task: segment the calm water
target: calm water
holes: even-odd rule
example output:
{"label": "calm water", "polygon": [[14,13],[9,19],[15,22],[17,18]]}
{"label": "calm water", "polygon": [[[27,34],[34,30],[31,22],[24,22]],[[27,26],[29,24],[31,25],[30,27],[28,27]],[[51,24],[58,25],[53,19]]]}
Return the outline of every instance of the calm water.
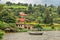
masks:
{"label": "calm water", "polygon": [[60,40],[60,31],[45,31],[44,30],[43,35],[30,35],[26,32],[18,33],[8,33],[5,35],[4,36],[3,40]]}

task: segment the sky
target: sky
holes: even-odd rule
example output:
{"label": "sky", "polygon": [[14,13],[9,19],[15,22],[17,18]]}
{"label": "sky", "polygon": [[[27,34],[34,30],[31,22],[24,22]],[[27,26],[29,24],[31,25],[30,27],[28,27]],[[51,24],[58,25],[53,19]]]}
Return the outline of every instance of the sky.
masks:
{"label": "sky", "polygon": [[49,5],[52,4],[56,6],[60,5],[60,0],[1,0],[0,3],[7,3],[5,2],[9,1],[13,3],[19,3],[17,2],[23,3],[34,4],[40,4],[44,5],[45,4]]}

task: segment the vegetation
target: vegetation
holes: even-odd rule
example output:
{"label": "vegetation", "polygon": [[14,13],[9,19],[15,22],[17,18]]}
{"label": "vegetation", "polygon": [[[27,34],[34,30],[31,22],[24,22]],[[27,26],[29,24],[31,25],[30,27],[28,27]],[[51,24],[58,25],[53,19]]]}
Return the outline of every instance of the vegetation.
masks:
{"label": "vegetation", "polygon": [[35,28],[39,29],[38,30],[38,31],[42,31],[43,29],[41,25],[37,24],[36,26],[35,24]]}
{"label": "vegetation", "polygon": [[2,39],[4,34],[5,34],[5,32],[0,30],[0,40]]}
{"label": "vegetation", "polygon": [[[60,30],[60,6],[57,7],[53,5],[49,5],[48,7],[47,4],[44,5],[38,4],[37,6],[36,4],[32,5],[32,4],[30,4],[28,5],[28,4],[18,3],[19,4],[11,3],[11,2],[6,2],[6,4],[0,4],[0,30],[4,30],[0,32],[0,38],[2,38],[3,35],[4,33],[3,31],[6,31],[6,28],[9,28],[11,31],[13,31],[13,32],[22,32],[23,31],[26,32],[27,30],[26,29],[21,29],[16,26],[16,22],[18,21],[16,19],[22,17],[19,15],[20,12],[25,12],[27,14],[27,16],[25,16],[26,20],[25,22],[26,24],[32,24],[35,25],[35,28],[41,28],[41,29],[49,31],[48,30]],[[35,24],[36,24],[36,25]]]}
{"label": "vegetation", "polygon": [[[26,19],[25,23],[28,24],[29,23],[34,25],[35,23],[35,28],[37,28],[39,30],[49,31],[54,30],[60,30],[60,6],[57,7],[53,5],[47,6],[47,4],[43,5],[39,4],[38,5],[34,4],[32,7],[32,4],[28,4],[30,5],[26,4],[20,3],[17,4],[9,2],[6,2],[6,4],[0,4],[0,40],[2,39],[4,34],[5,34],[7,28],[9,28],[8,32],[10,29],[10,33],[11,31],[14,32],[27,32],[27,30],[25,29],[21,29],[16,26],[16,21],[17,23],[16,19],[21,17],[19,14],[19,12],[24,12],[28,15],[25,17]],[[4,33],[4,31],[5,31],[5,32]]]}
{"label": "vegetation", "polygon": [[[19,12],[24,12],[28,15],[24,18],[26,18],[26,23],[33,23],[33,25],[35,21],[35,23],[41,25],[39,24],[44,24],[44,26],[48,24],[48,26],[49,24],[51,28],[53,28],[56,27],[52,25],[59,24],[60,24],[60,6],[56,7],[57,6],[51,5],[47,6],[47,4],[43,5],[39,4],[38,5],[34,4],[32,7],[32,4],[28,4],[30,5],[26,4],[20,3],[17,4],[9,2],[6,2],[6,4],[0,4],[0,28],[1,30],[5,30],[6,28],[10,28],[15,30],[15,31],[19,29],[20,28],[17,28],[15,23],[17,22],[16,19],[21,17],[19,14]],[[37,25],[37,27],[38,27],[38,26]],[[52,27],[52,26],[53,26],[54,27]]]}

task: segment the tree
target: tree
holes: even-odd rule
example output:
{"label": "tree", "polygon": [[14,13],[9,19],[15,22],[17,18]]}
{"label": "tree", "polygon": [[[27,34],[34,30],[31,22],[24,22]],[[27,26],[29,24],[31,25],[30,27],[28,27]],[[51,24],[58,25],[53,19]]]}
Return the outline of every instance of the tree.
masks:
{"label": "tree", "polygon": [[0,21],[2,16],[1,15],[3,13],[1,13],[4,8],[3,9],[4,5],[0,4],[0,19]]}
{"label": "tree", "polygon": [[42,31],[43,29],[41,25],[37,24],[36,26],[35,24],[35,28],[39,29],[38,30],[38,31]]}
{"label": "tree", "polygon": [[8,23],[15,23],[16,19],[16,16],[12,13],[5,10],[3,12],[2,10],[0,22],[1,21]]}
{"label": "tree", "polygon": [[45,14],[44,23],[53,25],[53,18],[52,9],[51,8],[49,9],[46,8],[45,10]]}
{"label": "tree", "polygon": [[32,5],[31,3],[28,7],[28,11],[29,13],[33,13]]}
{"label": "tree", "polygon": [[26,4],[25,2],[24,6],[28,6],[27,2]]}
{"label": "tree", "polygon": [[9,24],[8,24],[4,22],[0,21],[0,29],[4,30],[5,28],[9,27]]}
{"label": "tree", "polygon": [[44,13],[45,8],[43,7],[45,6],[40,6],[39,9],[40,12],[43,13]]}
{"label": "tree", "polygon": [[15,3],[11,3],[11,5],[17,5]]}
{"label": "tree", "polygon": [[21,5],[21,3],[19,1],[17,5]]}
{"label": "tree", "polygon": [[45,16],[44,23],[49,24],[50,22],[50,14],[49,9],[46,8],[45,11]]}
{"label": "tree", "polygon": [[0,4],[0,13],[3,9],[4,5]]}
{"label": "tree", "polygon": [[53,19],[52,8],[49,9],[50,13],[50,22],[52,26],[53,24]]}
{"label": "tree", "polygon": [[5,3],[9,6],[10,6],[13,4],[9,1]]}
{"label": "tree", "polygon": [[54,8],[55,7],[52,3],[49,7]]}
{"label": "tree", "polygon": [[37,4],[34,4],[34,8],[36,5]]}
{"label": "tree", "polygon": [[45,7],[47,7],[47,4],[45,4]]}
{"label": "tree", "polygon": [[58,6],[57,11],[60,16],[60,6]]}

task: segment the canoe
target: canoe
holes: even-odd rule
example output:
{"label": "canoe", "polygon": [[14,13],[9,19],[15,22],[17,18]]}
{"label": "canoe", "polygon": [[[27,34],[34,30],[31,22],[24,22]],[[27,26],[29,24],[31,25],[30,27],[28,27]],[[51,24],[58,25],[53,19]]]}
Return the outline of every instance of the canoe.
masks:
{"label": "canoe", "polygon": [[29,32],[30,35],[42,35],[44,33],[42,32]]}

